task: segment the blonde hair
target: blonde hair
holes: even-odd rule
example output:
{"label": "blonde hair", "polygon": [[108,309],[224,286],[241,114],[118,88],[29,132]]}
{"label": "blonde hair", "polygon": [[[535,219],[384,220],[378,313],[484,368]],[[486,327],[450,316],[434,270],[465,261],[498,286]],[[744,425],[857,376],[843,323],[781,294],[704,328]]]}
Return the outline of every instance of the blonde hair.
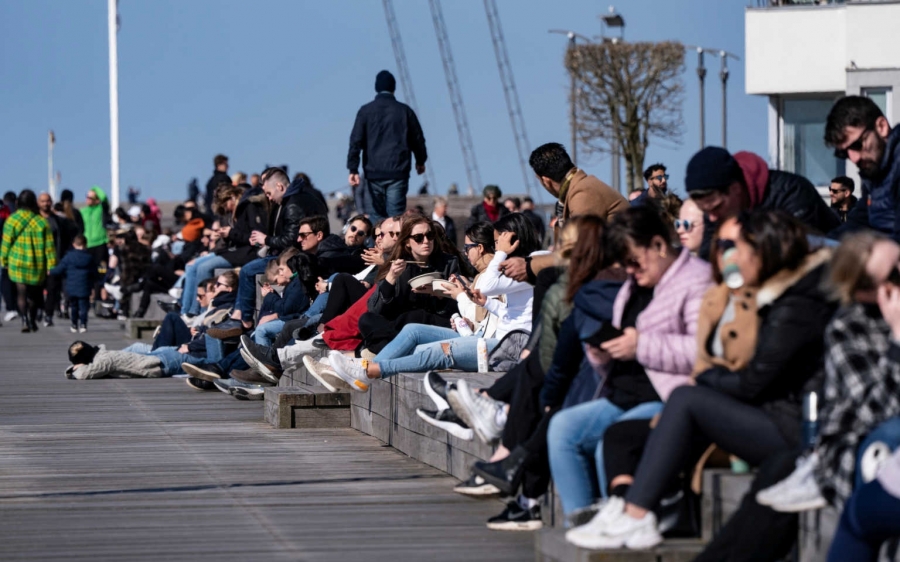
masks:
{"label": "blonde hair", "polygon": [[886,236],[872,231],[867,231],[847,235],[833,254],[831,259],[828,283],[830,291],[833,297],[839,299],[842,305],[853,303],[856,291],[875,289],[875,285],[866,270],[866,266],[872,254],[874,246],[879,242],[891,240]]}

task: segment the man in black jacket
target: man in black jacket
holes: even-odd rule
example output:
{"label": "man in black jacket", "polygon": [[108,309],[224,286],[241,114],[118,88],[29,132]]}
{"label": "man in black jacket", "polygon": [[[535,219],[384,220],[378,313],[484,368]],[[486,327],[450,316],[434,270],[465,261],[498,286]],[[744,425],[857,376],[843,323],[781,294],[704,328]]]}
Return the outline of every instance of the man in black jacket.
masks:
{"label": "man in black jacket", "polygon": [[354,188],[360,185],[359,167],[361,150],[363,154],[362,160],[369,200],[369,216],[375,222],[390,216],[402,215],[405,211],[412,155],[416,158],[416,172],[420,175],[424,173],[427,156],[424,136],[417,117],[411,108],[395,99],[394,94],[396,83],[392,74],[384,69],[376,77],[375,88],[377,93],[375,100],[361,107],[357,114],[350,138],[347,166],[349,173],[349,184]]}
{"label": "man in black jacket", "polygon": [[846,176],[839,176],[832,180],[829,188],[831,203],[831,208],[839,218],[842,223],[846,223],[850,212],[856,205],[858,200],[853,194],[855,187],[855,183],[853,179]]}
{"label": "man in black jacket", "polygon": [[206,185],[205,202],[205,207],[208,213],[212,213],[212,206],[215,196],[215,191],[221,183],[231,184],[232,180],[227,173],[229,165],[228,162],[228,157],[222,154],[219,154],[214,157],[214,172],[212,176],[208,181]]}
{"label": "man in black jacket", "polygon": [[839,219],[828,207],[811,182],[799,175],[784,171],[770,170],[763,159],[751,152],[739,152],[732,156],[726,149],[719,147],[707,147],[693,155],[686,168],[685,186],[689,195],[704,213],[704,234],[699,256],[706,258],[710,255],[710,242],[720,220],[738,215],[741,211],[759,208],[784,211],[818,233],[826,234],[841,224]]}

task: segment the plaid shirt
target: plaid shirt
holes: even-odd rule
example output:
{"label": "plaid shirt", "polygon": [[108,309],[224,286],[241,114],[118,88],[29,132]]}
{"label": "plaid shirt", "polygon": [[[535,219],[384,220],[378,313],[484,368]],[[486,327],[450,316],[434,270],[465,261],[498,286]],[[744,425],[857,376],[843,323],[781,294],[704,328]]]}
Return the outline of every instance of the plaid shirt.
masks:
{"label": "plaid shirt", "polygon": [[858,446],[876,426],[890,418],[900,415],[900,364],[897,360],[900,348],[890,340],[890,329],[876,305],[854,304],[840,308],[826,328],[825,337],[826,349],[824,394],[820,417],[820,428],[816,449],[820,460],[815,476],[823,495],[839,509],[853,491]]}
{"label": "plaid shirt", "polygon": [[47,271],[56,265],[55,247],[52,232],[48,222],[41,216],[25,208],[17,211],[5,221],[0,249],[0,266],[7,269],[11,281],[28,285],[41,285],[46,278]]}

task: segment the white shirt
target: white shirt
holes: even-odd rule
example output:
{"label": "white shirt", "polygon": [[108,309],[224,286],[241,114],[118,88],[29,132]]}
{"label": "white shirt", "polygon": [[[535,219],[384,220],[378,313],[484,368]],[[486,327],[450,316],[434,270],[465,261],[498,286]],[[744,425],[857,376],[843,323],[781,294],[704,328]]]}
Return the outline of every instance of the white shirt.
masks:
{"label": "white shirt", "polygon": [[[479,290],[486,296],[505,296],[505,303],[495,299],[488,299],[485,305],[485,309],[501,318],[494,337],[501,339],[508,333],[515,330],[522,330],[531,333],[532,326],[533,286],[525,282],[516,281],[499,273],[499,265],[509,257],[505,252],[497,251],[486,269],[481,273]],[[545,251],[539,251],[531,254],[532,256],[550,253]]]}

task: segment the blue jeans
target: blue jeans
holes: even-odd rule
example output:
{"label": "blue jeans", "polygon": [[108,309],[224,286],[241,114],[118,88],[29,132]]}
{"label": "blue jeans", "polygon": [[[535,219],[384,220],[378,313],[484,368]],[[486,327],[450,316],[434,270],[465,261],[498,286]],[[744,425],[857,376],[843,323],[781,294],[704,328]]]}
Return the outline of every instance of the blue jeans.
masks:
{"label": "blue jeans", "polygon": [[145,355],[149,355],[152,350],[152,345],[148,343],[140,342],[136,342],[121,350],[123,351],[135,353]]}
{"label": "blue jeans", "polygon": [[[384,361],[376,361],[380,368],[382,377],[389,377],[402,372],[422,372],[430,370],[447,369],[457,369],[467,372],[474,372],[478,370],[477,353],[477,342],[479,338],[473,337],[461,337],[417,346],[412,355]],[[498,345],[499,339],[486,339],[488,354]],[[445,353],[443,344],[448,344],[449,348]]]}
{"label": "blue jeans", "polygon": [[175,312],[168,312],[161,323],[160,330],[153,343],[153,349],[172,346],[177,347],[192,340],[192,336],[190,330],[181,318],[179,314]]}
{"label": "blue jeans", "polygon": [[270,346],[281,332],[285,324],[285,322],[279,319],[275,319],[257,327],[252,334],[253,341],[259,345]]}
{"label": "blue jeans", "polygon": [[181,367],[181,363],[200,364],[206,362],[206,357],[196,357],[189,354],[181,354],[176,347],[160,347],[147,354],[156,357],[161,361],[163,374],[165,376],[170,376],[184,372]]}
{"label": "blue jeans", "polygon": [[842,562],[846,561],[863,562],[877,562],[880,546],[887,540],[900,535],[900,499],[886,492],[880,482],[875,480],[855,490],[845,506],[839,524],[829,551],[828,562]]}
{"label": "blue jeans", "polygon": [[876,443],[881,443],[885,445],[892,451],[896,450],[900,443],[900,417],[894,417],[883,422],[867,435],[858,448],[857,451],[855,482],[854,489],[859,489],[864,483],[862,477],[862,470],[860,470],[860,462],[866,450],[872,445]]}
{"label": "blue jeans", "polygon": [[230,263],[224,258],[215,254],[208,254],[208,255],[197,258],[194,263],[186,266],[183,278],[183,290],[181,302],[182,311],[187,314],[196,315],[200,313],[200,305],[197,299],[197,287],[200,282],[213,276],[215,269],[230,268]]}
{"label": "blue jeans", "polygon": [[411,355],[419,345],[458,338],[459,334],[455,330],[423,324],[406,324],[401,330],[397,336],[381,350],[373,360],[378,363]]}
{"label": "blue jeans", "polygon": [[567,515],[578,509],[589,506],[600,496],[606,497],[606,478],[603,461],[603,435],[610,426],[619,421],[639,419],[649,419],[662,410],[663,402],[648,402],[626,411],[621,409],[604,397],[560,411],[550,421],[547,438],[552,476],[561,500],[564,511]]}
{"label": "blue jeans", "polygon": [[69,296],[70,319],[73,327],[78,327],[79,323],[83,327],[87,328],[88,314],[90,307],[89,297],[73,297]]}
{"label": "blue jeans", "polygon": [[366,183],[369,199],[369,214],[373,224],[386,218],[403,214],[406,210],[406,200],[409,183],[408,179],[371,180],[367,178]]}
{"label": "blue jeans", "polygon": [[264,274],[267,266],[268,262],[277,258],[277,256],[266,256],[268,257],[256,259],[246,264],[241,268],[239,276],[239,283],[235,309],[241,311],[241,316],[244,321],[252,322],[255,311],[256,281],[256,275]]}

